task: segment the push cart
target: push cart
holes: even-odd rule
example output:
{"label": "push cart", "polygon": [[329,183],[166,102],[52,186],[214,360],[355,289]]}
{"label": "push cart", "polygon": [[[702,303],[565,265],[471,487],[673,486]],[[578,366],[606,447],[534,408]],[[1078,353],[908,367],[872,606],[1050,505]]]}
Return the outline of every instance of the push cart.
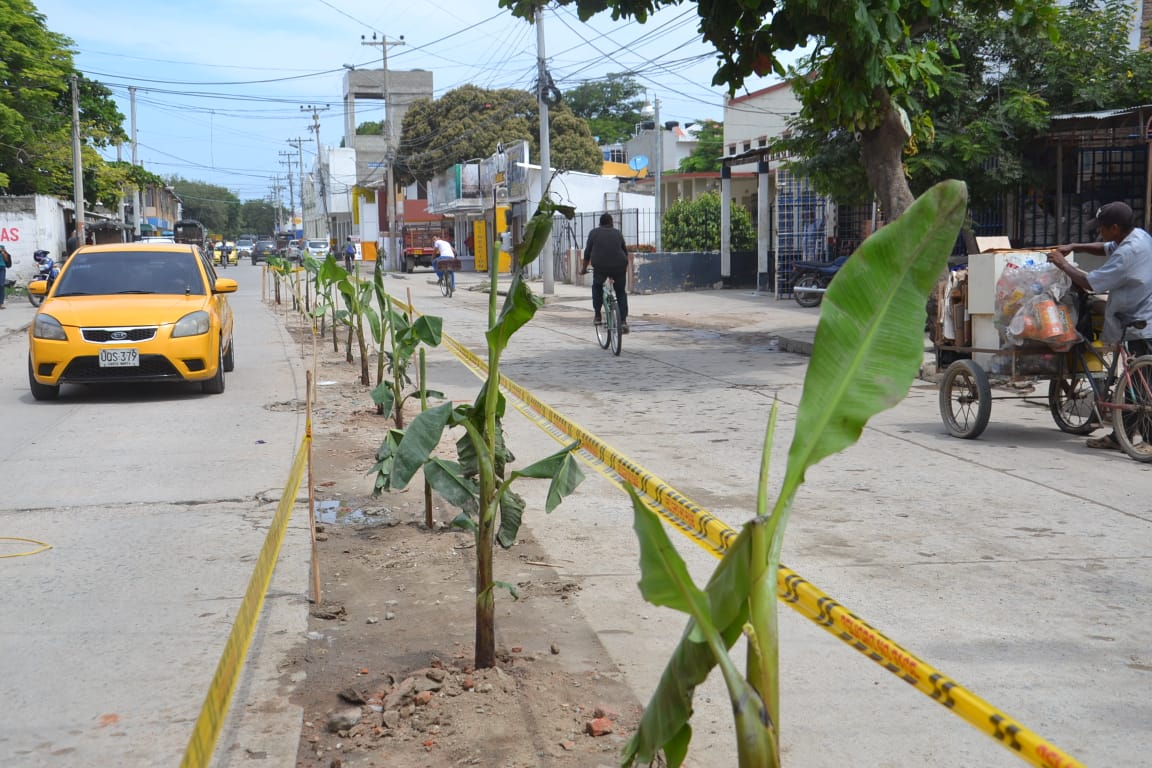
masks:
{"label": "push cart", "polygon": [[[1038,383],[1047,382],[1047,406],[1058,428],[1069,434],[1086,435],[1110,423],[1124,452],[1137,461],[1152,462],[1152,442],[1144,442],[1144,434],[1152,441],[1152,356],[1132,357],[1119,346],[1107,349],[1100,343],[1082,339],[1061,352],[1043,344],[1004,348],[998,330],[990,328],[991,318],[969,311],[973,303],[968,300],[973,288],[969,275],[954,276],[936,295],[940,303],[933,335],[938,366],[945,369],[939,381],[939,406],[942,420],[950,435],[970,440],[979,437],[989,424],[993,399],[1032,399]],[[1006,394],[993,396],[992,376],[1004,384],[996,389]],[[1134,322],[1125,325],[1125,333],[1144,325]],[[973,340],[993,341],[993,344],[977,345]]]}

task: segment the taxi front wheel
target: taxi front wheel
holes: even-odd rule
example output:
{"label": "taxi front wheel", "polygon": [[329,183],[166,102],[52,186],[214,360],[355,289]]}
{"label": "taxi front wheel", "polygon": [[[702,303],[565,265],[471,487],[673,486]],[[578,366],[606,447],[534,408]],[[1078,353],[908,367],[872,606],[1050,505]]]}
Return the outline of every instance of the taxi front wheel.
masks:
{"label": "taxi front wheel", "polygon": [[35,379],[31,357],[28,358],[28,370],[29,386],[34,399],[38,401],[49,401],[57,399],[59,394],[60,385],[49,385],[41,384]]}

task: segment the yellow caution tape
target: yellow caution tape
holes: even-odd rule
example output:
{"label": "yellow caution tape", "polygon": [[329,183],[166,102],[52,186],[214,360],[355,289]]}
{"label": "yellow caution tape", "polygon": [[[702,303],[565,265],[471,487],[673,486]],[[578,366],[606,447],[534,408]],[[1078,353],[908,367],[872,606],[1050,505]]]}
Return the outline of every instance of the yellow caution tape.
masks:
{"label": "yellow caution tape", "polygon": [[309,424],[296,456],[279,504],[236,617],[181,763],[182,768],[206,768],[209,764],[228,711],[262,608],[296,498],[308,454],[311,431]]}
{"label": "yellow caution tape", "polygon": [[[1039,768],[1085,768],[1082,763],[895,643],[795,572],[781,564],[778,574],[778,597],[789,606],[877,664],[919,690]],[[500,387],[511,399],[513,406],[563,445],[575,439],[581,444],[575,454],[618,486],[628,483],[636,489],[647,506],[716,557],[721,557],[738,533],[652,473],[612,449],[609,445],[537,399],[528,391],[501,374]],[[446,333],[442,342],[459,360],[482,379],[487,378],[487,363]]]}

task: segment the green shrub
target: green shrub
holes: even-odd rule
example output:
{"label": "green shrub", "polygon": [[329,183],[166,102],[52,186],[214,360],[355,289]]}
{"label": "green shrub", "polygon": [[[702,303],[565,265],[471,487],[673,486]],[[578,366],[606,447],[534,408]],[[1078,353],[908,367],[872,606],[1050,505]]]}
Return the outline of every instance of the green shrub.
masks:
{"label": "green shrub", "polygon": [[[663,213],[662,239],[666,251],[720,251],[721,198],[718,193],[707,193],[692,200],[678,200]],[[749,211],[742,206],[733,204],[731,208],[731,246],[733,250],[754,250],[756,242],[756,231]]]}

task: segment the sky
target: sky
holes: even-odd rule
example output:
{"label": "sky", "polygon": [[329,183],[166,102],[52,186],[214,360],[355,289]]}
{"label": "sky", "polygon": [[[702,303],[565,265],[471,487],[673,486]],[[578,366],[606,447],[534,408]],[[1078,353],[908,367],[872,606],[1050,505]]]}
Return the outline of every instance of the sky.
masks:
{"label": "sky", "polygon": [[[174,2],[34,0],[49,29],[72,39],[78,70],[109,87],[125,118],[125,130],[130,132],[129,86],[136,86],[136,118],[139,164],[165,178],[173,175],[226,187],[244,200],[269,198],[278,174],[282,185],[288,171],[281,153],[296,151],[287,140],[304,138],[305,165],[310,167],[316,152],[310,105],[331,107],[320,112],[322,144],[338,146],[343,133],[342,90],[345,63],[360,68],[380,68],[381,48],[362,45],[362,38],[404,38],[404,45],[389,47],[389,70],[422,69],[433,72],[435,98],[466,83],[489,88],[531,88],[536,76],[537,28],[501,9],[495,0],[201,0],[195,3]],[[654,13],[643,26],[633,21],[613,21],[607,12],[581,23],[573,7],[550,7],[544,12],[545,54],[555,84],[562,90],[626,70],[660,102],[661,121],[723,120],[724,89],[710,85],[717,64],[714,50],[699,38],[695,2]],[[383,119],[382,102],[357,101],[357,122]],[[751,80],[741,93],[770,84]],[[131,161],[131,147],[126,143],[120,158]],[[115,148],[103,154],[115,160]]]}

